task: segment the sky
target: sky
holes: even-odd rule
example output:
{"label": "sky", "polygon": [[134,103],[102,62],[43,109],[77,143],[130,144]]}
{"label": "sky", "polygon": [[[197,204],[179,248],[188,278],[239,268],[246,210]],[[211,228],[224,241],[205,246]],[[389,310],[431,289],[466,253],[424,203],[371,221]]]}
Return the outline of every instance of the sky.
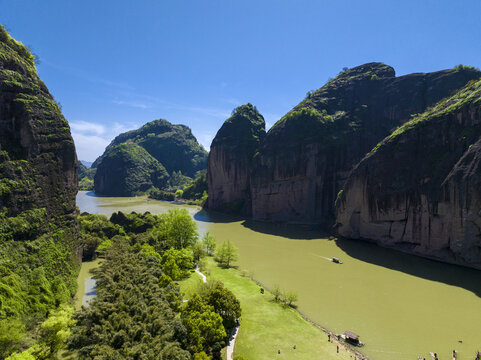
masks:
{"label": "sky", "polygon": [[174,123],[188,125],[200,143],[208,150],[213,137],[235,107],[248,102],[254,104],[264,117],[268,128],[303,99],[308,91],[318,89],[345,67],[352,67],[374,61],[383,62],[394,67],[397,75],[440,70],[462,64],[481,68],[481,0],[446,1],[442,0],[377,1],[265,0],[94,0],[71,1],[61,0],[0,0],[0,24],[4,25],[14,38],[29,46],[39,58],[38,72],[54,97],[61,104],[63,113],[69,122],[80,160],[94,161],[115,136],[124,131],[137,128],[150,121],[162,118]]}

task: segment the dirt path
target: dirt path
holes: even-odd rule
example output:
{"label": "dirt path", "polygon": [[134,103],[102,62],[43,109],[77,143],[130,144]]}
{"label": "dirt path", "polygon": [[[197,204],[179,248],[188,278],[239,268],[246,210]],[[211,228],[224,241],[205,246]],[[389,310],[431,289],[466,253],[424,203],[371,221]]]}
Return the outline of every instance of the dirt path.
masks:
{"label": "dirt path", "polygon": [[[232,360],[233,358],[234,348],[236,339],[240,325],[237,325],[233,330],[230,337],[229,343],[226,350],[227,360]],[[198,265],[195,269],[195,272],[201,276],[203,281],[203,283],[207,283],[207,280],[205,275],[200,271]]]}
{"label": "dirt path", "polygon": [[232,331],[229,343],[227,347],[227,355],[226,359],[228,360],[232,360],[233,359],[234,349],[236,339],[240,325],[238,325]]}
{"label": "dirt path", "polygon": [[203,281],[203,283],[207,283],[206,276],[201,272],[200,271],[198,265],[195,269],[195,272],[201,276]]}

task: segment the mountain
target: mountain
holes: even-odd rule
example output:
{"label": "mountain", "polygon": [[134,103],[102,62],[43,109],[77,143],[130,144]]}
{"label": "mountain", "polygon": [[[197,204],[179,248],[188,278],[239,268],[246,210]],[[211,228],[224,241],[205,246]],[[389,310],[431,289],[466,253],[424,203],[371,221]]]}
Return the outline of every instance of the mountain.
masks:
{"label": "mountain", "polygon": [[0,25],[0,324],[1,332],[0,358],[29,345],[38,330],[38,325],[52,309],[69,300],[75,290],[79,256],[78,233],[78,221],[76,216],[77,162],[75,147],[68,124],[46,86],[38,77],[35,65],[35,58],[26,47],[14,39]]}
{"label": "mountain", "polygon": [[78,186],[79,190],[86,191],[90,191],[94,190],[94,177],[97,169],[95,168],[89,168],[80,161],[79,163],[78,170],[78,179],[79,183]]}
{"label": "mountain", "polygon": [[[203,147],[199,144],[189,128],[183,125],[173,125],[165,120],[156,120],[146,124],[139,129],[130,131],[119,135],[108,145],[104,153],[93,163],[92,168],[98,168],[95,178],[95,193],[114,196],[128,196],[144,193],[152,187],[165,188],[173,184],[167,183],[170,175],[173,182],[184,178],[188,180],[195,175],[197,171],[206,169],[207,153]],[[118,166],[130,166],[122,170]],[[118,147],[128,143],[127,147]],[[134,185],[134,179],[138,183]]]}
{"label": "mountain", "polygon": [[423,113],[415,116],[378,144],[352,171],[337,202],[337,228],[340,235],[351,238],[373,240],[380,244],[447,261],[481,268],[481,172],[481,80],[470,82],[466,87]]}
{"label": "mountain", "polygon": [[[235,169],[242,169],[246,163],[242,156],[250,161],[247,188],[245,184],[246,176],[238,177],[231,174],[225,182],[230,182],[230,188],[249,189],[246,194],[236,197],[240,202],[243,198],[249,205],[243,212],[259,220],[316,223],[329,227],[335,223],[335,210],[334,203],[352,168],[378,143],[395,129],[410,120],[413,114],[421,113],[472,80],[481,77],[481,72],[473,68],[460,66],[456,68],[430,73],[418,73],[396,77],[393,67],[380,63],[368,63],[342,72],[318,90],[309,94],[305,99],[277,122],[259,142],[254,156],[250,157],[249,150],[231,159],[234,163],[228,165]],[[223,202],[223,190],[215,186],[215,179],[225,177],[223,159],[229,158],[229,149],[209,158],[209,198],[218,199],[214,205],[210,199],[209,204],[219,209],[237,199],[231,196]],[[213,141],[213,145],[222,142],[222,132]]]}
{"label": "mountain", "polygon": [[108,145],[103,155],[96,160],[91,167],[97,167],[102,160],[104,155],[113,147],[122,143],[128,142],[132,142],[142,147],[151,155],[165,167],[170,175],[173,171],[181,171],[185,176],[193,177],[197,171],[205,169],[207,160],[207,153],[203,147],[199,144],[189,128],[184,125],[174,125],[166,120],[161,119],[150,122],[146,124],[139,129],[126,132],[119,135]]}
{"label": "mountain", "polygon": [[84,165],[87,168],[91,168],[93,163],[93,162],[82,160],[80,160],[79,163],[80,165],[80,163]]}
{"label": "mountain", "polygon": [[94,180],[94,186],[96,193],[109,196],[133,196],[138,194],[142,194],[153,187],[162,188],[166,186],[169,176],[165,168],[142,147],[134,143],[130,142],[109,147],[105,153],[97,168]]}
{"label": "mountain", "polygon": [[223,211],[249,213],[251,205],[250,200],[250,173],[253,158],[265,136],[265,122],[262,116],[251,103],[237,107],[231,116],[218,131],[212,143],[208,163],[208,185],[209,191],[208,204],[209,208]]}

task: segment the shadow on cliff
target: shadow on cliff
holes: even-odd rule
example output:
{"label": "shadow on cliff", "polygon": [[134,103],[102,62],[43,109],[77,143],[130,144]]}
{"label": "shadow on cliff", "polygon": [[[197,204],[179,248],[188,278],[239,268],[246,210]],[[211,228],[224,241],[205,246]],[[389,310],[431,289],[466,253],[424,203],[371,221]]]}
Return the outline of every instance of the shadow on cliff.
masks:
{"label": "shadow on cliff", "polygon": [[480,280],[481,272],[478,270],[440,262],[405,253],[392,249],[381,247],[375,244],[359,240],[343,239],[337,239],[336,244],[350,256],[359,260],[394,270],[425,279],[463,288],[481,297],[481,282]]}

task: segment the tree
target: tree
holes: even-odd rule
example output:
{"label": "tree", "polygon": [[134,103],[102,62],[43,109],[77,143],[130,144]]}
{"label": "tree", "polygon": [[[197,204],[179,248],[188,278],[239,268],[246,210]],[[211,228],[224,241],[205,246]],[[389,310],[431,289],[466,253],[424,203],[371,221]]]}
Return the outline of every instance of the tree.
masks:
{"label": "tree", "polygon": [[215,259],[220,265],[228,268],[232,262],[237,260],[238,257],[237,252],[237,248],[229,241],[231,240],[227,240],[227,241],[221,244],[216,253],[216,257]]}
{"label": "tree", "polygon": [[199,353],[195,353],[193,357],[193,360],[211,360],[212,358],[212,357],[208,355],[203,351]]}
{"label": "tree", "polygon": [[223,340],[227,335],[224,327],[222,323],[222,317],[214,311],[213,307],[203,302],[199,295],[195,294],[188,302],[182,313],[182,322],[186,328],[189,336],[189,346],[193,352],[199,352],[210,349],[217,343]]}
{"label": "tree", "polygon": [[203,244],[199,242],[196,242],[193,246],[192,248],[193,258],[195,262],[199,262],[206,254]]}
{"label": "tree", "polygon": [[241,309],[239,300],[235,296],[231,291],[225,288],[222,284],[218,282],[210,293],[207,297],[206,300],[209,305],[213,306],[215,312],[219,314],[222,318],[224,327],[229,334],[236,325],[236,319],[241,316]]}
{"label": "tree", "polygon": [[175,199],[179,199],[182,198],[184,192],[182,191],[184,190],[178,189],[175,193]]}
{"label": "tree", "polygon": [[42,340],[49,348],[51,354],[55,354],[57,351],[65,346],[68,339],[71,335],[70,328],[76,323],[72,318],[74,312],[73,308],[67,305],[61,307],[45,320],[41,325]]}
{"label": "tree", "polygon": [[298,299],[298,294],[295,292],[288,292],[284,295],[284,299],[287,305],[291,306],[295,306],[293,305]]}
{"label": "tree", "polygon": [[280,300],[280,299],[282,292],[279,285],[277,284],[275,284],[272,290],[272,294],[274,295],[276,301]]}
{"label": "tree", "polygon": [[193,268],[193,258],[192,254],[189,250],[185,249],[178,250],[173,248],[171,248],[163,253],[161,260],[161,263],[163,266],[164,273],[170,277],[174,280],[178,280],[188,274],[186,270]]}
{"label": "tree", "polygon": [[210,232],[206,232],[203,236],[202,241],[204,248],[208,255],[212,256],[214,254],[216,247],[216,242],[215,238]]}
{"label": "tree", "polygon": [[20,347],[22,338],[25,336],[25,327],[23,323],[18,319],[14,318],[8,318],[0,320],[0,359],[6,356]]}
{"label": "tree", "polygon": [[179,249],[194,245],[198,236],[196,224],[186,209],[176,209],[172,210],[169,210],[168,213],[160,215],[162,223],[161,226],[161,232],[162,238],[166,240],[167,245],[174,247]]}

